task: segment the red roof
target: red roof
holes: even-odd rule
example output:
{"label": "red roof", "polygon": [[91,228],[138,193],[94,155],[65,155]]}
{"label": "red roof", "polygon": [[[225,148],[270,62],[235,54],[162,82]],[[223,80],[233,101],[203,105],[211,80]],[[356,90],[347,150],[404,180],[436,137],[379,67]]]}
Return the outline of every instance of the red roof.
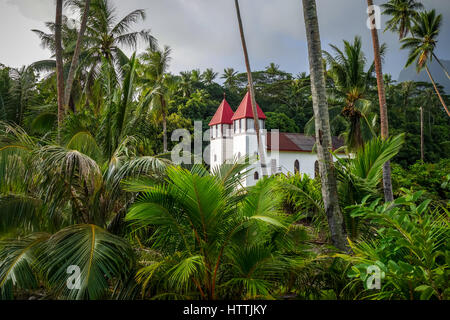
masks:
{"label": "red roof", "polygon": [[219,124],[232,124],[233,111],[232,110],[226,99],[224,99],[209,124],[209,126],[213,126]]}
{"label": "red roof", "polygon": [[[250,95],[248,91],[247,93],[242,101],[240,105],[234,114],[234,115],[231,120],[236,120],[246,118],[253,118],[252,105]],[[259,119],[266,119],[265,115],[257,103],[257,111]]]}

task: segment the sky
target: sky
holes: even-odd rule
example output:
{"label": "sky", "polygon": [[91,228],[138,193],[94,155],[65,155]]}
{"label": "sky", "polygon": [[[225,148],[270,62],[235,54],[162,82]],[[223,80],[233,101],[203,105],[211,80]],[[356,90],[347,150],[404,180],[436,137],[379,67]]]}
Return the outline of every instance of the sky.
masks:
{"label": "sky", "polygon": [[[150,29],[161,46],[168,45],[172,48],[172,60],[170,70],[175,73],[188,70],[212,68],[216,71],[222,73],[224,68],[231,67],[241,72],[245,72],[245,68],[234,4],[233,0],[110,0],[117,9],[118,18],[137,8],[145,9],[147,14],[145,22],[136,25],[136,29]],[[262,70],[272,62],[279,65],[281,69],[296,74],[300,72],[309,72],[306,39],[301,0],[240,0],[241,10],[251,63],[253,70]],[[0,37],[2,45],[0,49],[0,63],[13,67],[17,67],[50,57],[50,53],[41,48],[39,39],[30,29],[46,30],[43,22],[54,20],[55,0],[0,0]],[[324,50],[328,50],[330,42],[342,48],[342,40],[352,40],[357,35],[362,37],[364,50],[369,60],[374,59],[370,32],[366,25],[366,0],[317,0],[322,46]],[[384,73],[390,73],[396,80],[405,63],[407,52],[400,49],[397,35],[380,30],[380,41],[388,45],[384,66]],[[450,0],[422,0],[427,9],[434,8],[443,15],[443,24],[436,53],[439,58],[450,60]],[[388,17],[382,16],[381,25],[383,30]],[[377,6],[386,0],[373,0]]]}

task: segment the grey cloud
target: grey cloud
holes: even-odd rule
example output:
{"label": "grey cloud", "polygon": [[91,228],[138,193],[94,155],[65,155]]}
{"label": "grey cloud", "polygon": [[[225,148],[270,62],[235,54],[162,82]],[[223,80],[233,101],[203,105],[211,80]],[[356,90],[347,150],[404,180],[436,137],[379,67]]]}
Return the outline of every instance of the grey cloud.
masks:
{"label": "grey cloud", "polygon": [[[245,71],[233,0],[113,0],[119,17],[136,8],[143,8],[147,10],[148,19],[138,28],[150,28],[159,41],[161,45],[170,45],[173,50],[172,71],[177,72],[189,69],[213,67],[218,72],[227,67],[233,67],[238,70]],[[283,69],[295,74],[299,72],[308,70],[307,52],[301,0],[240,0],[242,15],[253,69],[262,69],[271,62],[279,64]],[[332,43],[341,46],[343,39],[350,40],[357,35],[361,36],[368,59],[372,59],[372,51],[370,33],[366,26],[366,2],[359,0],[317,0],[318,10],[323,48],[328,49],[328,44]],[[389,32],[384,33],[380,32],[380,41],[388,43],[388,52],[386,56],[384,70],[396,78],[405,63],[407,52],[401,51],[397,36]],[[1,0],[18,7],[22,15],[31,19],[46,20],[53,19],[53,0]],[[449,59],[450,7],[447,0],[429,0],[424,2],[428,8],[435,8],[445,16],[437,52],[442,59]],[[22,45],[18,42],[11,45],[7,50],[16,51]],[[17,25],[18,32],[22,34],[29,33],[29,29],[22,29]],[[375,0],[375,4],[380,4],[386,1]],[[37,49],[29,51],[30,56],[35,53]],[[382,17],[382,22],[386,23],[386,17]],[[0,36],[6,31],[0,30]]]}

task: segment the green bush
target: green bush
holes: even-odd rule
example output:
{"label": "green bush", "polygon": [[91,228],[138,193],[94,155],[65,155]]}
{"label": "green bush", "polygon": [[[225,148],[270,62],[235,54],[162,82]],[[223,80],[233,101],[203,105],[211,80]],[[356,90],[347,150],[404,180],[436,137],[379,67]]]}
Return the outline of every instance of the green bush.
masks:
{"label": "green bush", "polygon": [[447,177],[450,173],[450,159],[443,159],[439,162],[434,164],[430,163],[421,163],[420,161],[409,167],[408,170],[403,169],[400,165],[392,164],[392,180],[394,191],[397,196],[400,192],[400,188],[404,188],[416,191],[422,190],[426,191],[426,196],[436,200],[441,200],[448,201],[450,197],[450,186],[444,183],[447,181]]}
{"label": "green bush", "polygon": [[[361,293],[361,297],[376,299],[440,299],[450,299],[449,277],[450,273],[449,265],[450,259],[450,243],[449,212],[443,207],[433,205],[432,200],[423,197],[423,191],[413,193],[405,189],[401,190],[406,193],[392,203],[379,205],[379,199],[369,205],[365,203],[366,198],[361,205],[353,206],[352,216],[368,219],[375,226],[373,239],[360,240],[351,244],[354,255],[337,255],[354,264],[347,276],[354,279],[353,284],[360,285],[361,279],[366,290]],[[378,266],[381,272],[381,289],[376,291],[367,290],[368,268],[372,265]]]}

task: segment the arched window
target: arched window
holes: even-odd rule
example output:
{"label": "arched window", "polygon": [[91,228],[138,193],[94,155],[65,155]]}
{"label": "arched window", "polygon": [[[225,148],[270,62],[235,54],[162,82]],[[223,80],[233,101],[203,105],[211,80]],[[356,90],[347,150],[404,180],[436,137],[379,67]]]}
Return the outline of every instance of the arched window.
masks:
{"label": "arched window", "polygon": [[318,177],[320,173],[319,170],[319,162],[317,161],[315,161],[314,172],[315,170],[315,177]]}
{"label": "arched window", "polygon": [[294,173],[299,173],[300,171],[300,164],[298,160],[296,160],[294,164]]}
{"label": "arched window", "polygon": [[256,170],[254,174],[254,178],[255,182],[257,180],[259,180],[259,174]]}
{"label": "arched window", "polygon": [[214,162],[217,162],[217,155],[214,155]]}
{"label": "arched window", "polygon": [[242,158],[241,157],[241,153],[239,151],[238,155],[238,159]]}

